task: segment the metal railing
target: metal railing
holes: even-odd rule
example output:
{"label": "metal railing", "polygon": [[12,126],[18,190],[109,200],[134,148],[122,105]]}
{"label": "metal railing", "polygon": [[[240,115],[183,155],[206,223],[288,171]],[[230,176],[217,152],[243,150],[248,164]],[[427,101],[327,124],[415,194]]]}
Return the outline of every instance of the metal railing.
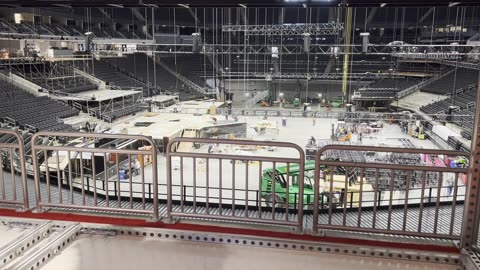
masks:
{"label": "metal railing", "polygon": [[[10,142],[0,143],[0,160],[2,163],[2,170],[0,170],[0,203],[12,204],[21,206],[24,211],[29,208],[28,188],[27,181],[25,157],[25,150],[23,137],[21,135],[18,131],[10,130],[0,129],[0,137],[7,136],[13,136],[14,140]],[[9,175],[4,173],[4,170],[9,171]],[[16,175],[19,170],[20,176]]]}
{"label": "metal railing", "polygon": [[[32,138],[32,150],[36,196],[36,210],[41,213],[44,207],[64,208],[139,214],[147,215],[153,220],[158,220],[158,196],[154,196],[151,210],[146,206],[145,190],[142,190],[141,205],[134,204],[133,187],[133,174],[134,170],[141,170],[136,174],[140,175],[141,182],[145,184],[145,165],[134,169],[132,156],[139,160],[145,161],[150,156],[152,161],[151,174],[154,194],[158,193],[157,151],[155,143],[151,138],[144,136],[112,134],[71,133],[52,132],[38,132]],[[109,161],[115,163],[117,169],[114,175],[117,180],[115,184],[116,196],[116,202],[111,202],[108,195],[105,199],[98,198],[97,190],[103,186],[102,182],[108,182],[113,176],[105,174],[103,179],[93,179],[93,199],[85,195],[85,163],[91,164],[91,175],[96,176],[97,165],[107,169]],[[46,137],[67,138],[83,141],[83,144],[73,145],[44,145],[38,144],[40,138]],[[96,140],[122,140],[126,142],[126,149],[120,148],[103,148],[91,147]],[[81,195],[76,197],[73,189],[74,185],[73,168],[79,167]],[[128,173],[122,172],[119,165],[122,158],[128,160],[128,164],[125,169]],[[128,143],[135,141],[142,145],[150,146],[150,149],[143,150]],[[37,155],[42,152],[46,158],[44,163],[40,164]],[[123,190],[120,186],[121,180],[125,180],[128,184],[122,184]],[[64,185],[69,186],[69,191],[62,190]],[[56,173],[56,182],[51,176]],[[109,193],[109,185],[106,185],[106,192]],[[41,188],[43,178],[45,187]],[[63,162],[65,168],[60,168]],[[62,162],[59,158],[62,153]],[[46,191],[46,195],[41,193]]]}
{"label": "metal railing", "polygon": [[[338,230],[447,239],[456,239],[460,237],[459,223],[462,209],[468,195],[466,188],[459,183],[460,174],[467,174],[467,168],[451,168],[425,161],[428,155],[467,156],[465,152],[439,150],[343,145],[326,145],[317,152],[316,161],[307,171],[304,151],[298,145],[290,143],[238,140],[177,138],[170,141],[167,148],[165,179],[158,179],[157,151],[153,140],[148,137],[116,134],[104,134],[40,132],[32,137],[33,170],[35,178],[36,210],[41,213],[45,208],[84,210],[99,212],[144,215],[157,221],[161,213],[168,223],[177,218],[186,218],[255,223],[294,227],[299,231],[311,231],[315,234],[322,230]],[[5,162],[0,177],[0,201],[22,205],[25,210],[29,206],[23,143],[20,133],[8,130],[0,133],[14,135],[18,143],[0,144],[2,155],[10,153],[10,161]],[[389,160],[360,161],[323,159],[331,151],[350,151],[389,157],[396,154],[422,156],[425,165],[393,163]],[[5,185],[4,169],[11,170],[11,175],[21,172],[21,184],[12,183]],[[2,193],[7,185],[16,190],[22,185],[23,196],[7,197]],[[173,152],[174,146],[180,143],[191,144],[191,151]],[[145,161],[151,160],[151,165],[134,168],[131,162],[136,159]],[[41,138],[58,138],[53,145],[42,145]],[[334,170],[342,167],[345,177],[333,179]],[[104,147],[92,147],[98,140],[112,140]],[[166,208],[160,212],[160,200],[166,201]],[[206,151],[210,145],[223,152]],[[325,174],[324,185],[320,185],[320,174]],[[16,149],[18,150],[18,161],[13,157]],[[393,185],[401,182],[406,184],[402,187]],[[255,152],[259,148],[272,151]],[[76,141],[76,145],[59,141],[69,142]],[[108,173],[98,174],[103,169]],[[40,160],[43,154],[45,161]],[[355,177],[350,177],[354,171]]]}
{"label": "metal railing", "polygon": [[[316,157],[315,172],[315,188],[313,224],[313,233],[325,229],[355,231],[388,234],[397,234],[411,236],[432,237],[450,239],[458,239],[459,235],[454,235],[454,224],[456,216],[456,207],[459,200],[458,187],[459,174],[468,172],[468,168],[454,168],[415,164],[413,159],[413,164],[402,164],[401,159],[394,163],[381,162],[383,163],[329,160],[321,159],[331,150],[384,153],[391,155],[399,154],[404,155],[431,155],[466,156],[470,155],[464,152],[440,150],[384,147],[338,145],[327,145],[318,150]],[[320,179],[322,167],[328,168],[332,171],[337,167],[343,167],[346,172],[353,169],[360,170],[359,183],[360,191],[355,225],[347,225],[347,209],[345,207],[341,216],[334,221],[331,209],[332,199],[329,203],[329,212],[326,220],[319,217]],[[369,181],[373,187],[373,201],[382,200],[379,193],[382,180],[386,182],[388,196],[386,213],[380,214],[380,210],[377,204],[368,205],[371,216],[371,220],[362,219],[365,208],[363,197],[367,193],[361,189],[367,181],[366,172],[369,168],[373,173]],[[409,194],[415,186],[420,186],[419,210],[409,214]],[[441,209],[441,192],[449,187],[453,193],[450,210]],[[395,183],[399,177],[401,173],[405,180],[404,197],[395,199],[393,197]],[[404,200],[403,212],[400,216],[392,216],[392,210],[395,205],[394,200]],[[426,199],[432,200],[431,192],[436,192],[433,214],[431,209],[425,210]],[[447,229],[439,230],[439,220],[440,214],[446,216],[448,211],[449,217],[447,221],[443,220],[441,225]],[[422,227],[426,220],[433,218],[433,229]],[[326,182],[329,189],[333,190],[333,173]],[[455,174],[454,179],[443,180],[445,173]],[[346,177],[343,190],[347,194],[350,186]],[[392,226],[393,219],[401,218],[400,226]],[[426,177],[435,176],[435,180],[431,180]],[[452,182],[445,186],[447,180]]]}
{"label": "metal railing", "polygon": [[[282,200],[276,192],[276,184],[270,182],[271,193],[263,199],[270,202],[271,213],[268,217],[262,214],[261,205],[254,216],[249,214],[249,207],[250,195],[248,191],[239,194],[235,191],[242,185],[246,191],[252,185],[258,186],[258,190],[262,190],[263,169],[267,163],[272,165],[271,176],[275,180],[276,170],[280,164],[288,167],[296,165],[303,169],[305,165],[305,155],[301,147],[295,144],[282,142],[250,141],[242,140],[202,139],[186,138],[175,138],[168,143],[167,150],[167,219],[171,222],[174,217],[181,217],[215,219],[231,221],[250,222],[291,226],[297,227],[299,231],[303,230],[303,184],[304,171],[300,169],[298,177],[298,200],[291,202],[288,192],[291,184],[287,180],[284,187],[286,191],[286,200]],[[298,152],[298,158],[284,157],[277,157],[215,153],[172,152],[172,147],[178,143],[191,143],[195,145],[208,144],[249,147],[253,148],[262,147],[277,147],[294,150],[291,152]],[[185,211],[184,191],[180,189],[174,196],[173,185],[183,186],[190,180],[193,187],[192,195],[193,211],[189,212]],[[296,207],[298,218],[292,220],[288,214],[280,217],[274,214],[277,208],[287,212]],[[212,211],[211,205],[216,204],[220,210],[225,202],[231,205],[231,211],[227,213],[222,211],[216,212]],[[198,195],[204,195],[205,211],[197,211]],[[205,180],[205,194],[197,194],[201,191],[197,189],[199,179]],[[197,173],[200,159],[205,166],[205,173],[202,177]],[[223,172],[225,166],[231,166],[231,175],[225,176]],[[178,169],[171,165],[174,157],[179,159]],[[237,215],[235,210],[243,207],[244,211],[242,215]],[[237,161],[245,164],[241,172],[237,165]],[[251,162],[258,162],[258,170],[252,168]],[[213,191],[215,188],[218,199],[211,199]],[[173,200],[180,202],[180,207],[173,207]],[[187,176],[187,169],[192,172],[191,179]],[[238,204],[237,198],[241,197],[243,205]],[[225,189],[229,189],[231,191],[226,194]],[[173,170],[179,171],[174,175]],[[255,177],[255,182],[250,180]],[[254,198],[260,201],[261,198]]]}

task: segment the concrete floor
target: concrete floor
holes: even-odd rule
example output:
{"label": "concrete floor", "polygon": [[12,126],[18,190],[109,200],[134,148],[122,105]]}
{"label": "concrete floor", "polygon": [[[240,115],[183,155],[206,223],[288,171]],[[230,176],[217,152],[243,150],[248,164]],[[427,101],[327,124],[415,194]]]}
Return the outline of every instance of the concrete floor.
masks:
{"label": "concrete floor", "polygon": [[29,228],[24,228],[17,226],[8,226],[7,224],[3,224],[3,221],[0,225],[0,247],[4,246],[10,242],[18,237],[19,237],[25,233]]}

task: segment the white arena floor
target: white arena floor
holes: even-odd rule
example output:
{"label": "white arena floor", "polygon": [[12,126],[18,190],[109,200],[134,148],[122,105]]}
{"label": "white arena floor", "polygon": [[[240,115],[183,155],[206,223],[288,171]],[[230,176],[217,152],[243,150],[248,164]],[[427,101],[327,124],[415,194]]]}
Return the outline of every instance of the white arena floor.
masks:
{"label": "white arena floor", "polygon": [[[240,116],[238,122],[246,122],[248,139],[287,142],[295,143],[304,149],[309,138],[313,136],[319,141],[323,140],[328,141],[331,135],[332,123],[336,124],[337,119],[315,119],[315,124],[312,118],[287,118],[287,126],[281,126],[282,117],[271,117],[267,119],[277,124],[278,130],[263,136],[257,136],[253,128],[264,118],[255,116]],[[167,113],[148,113],[149,117],[141,114],[118,122],[113,129],[119,131],[127,129],[128,133],[158,136],[168,136],[178,130],[185,128],[196,128],[213,125],[210,115],[196,116],[187,114]],[[246,163],[237,162],[234,166],[229,160],[223,160],[221,166],[222,170],[222,188],[227,189],[234,188],[236,192],[236,198],[242,198],[237,203],[244,204],[243,200],[246,196],[243,190],[247,187],[249,191],[247,199],[254,201],[260,188],[260,170],[273,167],[273,163],[265,162],[261,165],[257,162],[253,162],[248,165],[248,181],[246,175]],[[193,177],[194,173],[193,159],[184,157],[183,163],[184,169],[180,170],[180,158],[173,158],[172,163],[174,169],[172,173],[173,185],[181,185],[192,186],[196,183],[197,187],[203,187],[196,190],[196,196],[205,196],[207,181],[207,166],[205,160],[196,159],[196,177]],[[379,132],[369,136],[363,136],[362,144],[376,146],[381,145],[403,147],[399,139],[408,138],[416,148],[426,148],[435,149],[434,144],[428,140],[419,140],[401,132],[399,125],[384,123],[383,127]],[[234,146],[221,145],[217,148],[224,154],[232,154],[250,156],[267,156],[299,158],[297,150],[280,148],[274,149],[257,149],[253,151],[240,150]],[[208,168],[208,186],[217,189],[220,185],[220,164],[218,159],[211,159]],[[167,173],[166,169],[166,157],[162,154],[158,154],[158,170],[160,189],[160,194],[166,194]],[[127,179],[120,183],[123,196],[130,196],[130,187]],[[133,128],[134,122],[151,121],[156,123],[146,128]],[[152,169],[150,165],[145,167],[145,183],[152,183]],[[188,146],[186,151],[208,153],[208,145],[204,144],[198,149]],[[136,184],[133,188],[134,197],[140,196],[142,185]],[[210,190],[209,196],[213,198],[218,196],[218,189]],[[133,182],[141,183],[142,175],[133,176]],[[112,181],[108,186],[111,193],[115,188],[116,182]],[[232,191],[224,191],[223,197],[232,197]],[[193,188],[186,190],[190,200],[193,195]],[[173,192],[180,195],[180,187],[173,187]],[[97,187],[103,186],[103,181],[97,180]],[[357,135],[353,135],[352,142],[358,142]],[[169,119],[180,119],[180,122],[169,122]],[[79,187],[81,181],[77,179],[75,186]],[[216,116],[219,120],[224,121],[224,116]],[[181,171],[183,175],[183,183],[180,182]],[[231,178],[235,169],[235,181]],[[204,201],[204,198],[197,198],[198,201]],[[235,122],[230,118],[229,122]],[[286,164],[275,164],[281,166]]]}

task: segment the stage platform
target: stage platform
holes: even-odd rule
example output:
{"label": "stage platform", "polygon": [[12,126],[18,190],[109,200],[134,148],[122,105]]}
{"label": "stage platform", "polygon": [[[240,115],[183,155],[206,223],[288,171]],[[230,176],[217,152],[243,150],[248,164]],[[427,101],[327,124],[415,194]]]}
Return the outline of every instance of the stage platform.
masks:
{"label": "stage platform", "polygon": [[203,114],[208,113],[212,105],[216,107],[217,108],[223,107],[225,103],[226,102],[221,102],[211,99],[213,100],[186,101],[180,102],[176,104],[165,109],[164,112],[176,112],[176,111],[184,113],[199,114]]}
{"label": "stage platform", "polygon": [[102,89],[100,90],[94,90],[77,93],[61,97],[62,100],[79,101],[95,101],[100,102],[118,98],[130,96],[135,95],[141,95],[143,91],[121,90],[116,90]]}
{"label": "stage platform", "polygon": [[[141,135],[150,136],[154,139],[162,139],[165,137],[172,138],[181,136],[181,131],[185,129],[194,130],[198,130],[210,127],[227,128],[231,125],[245,124],[245,120],[234,121],[231,117],[226,121],[223,116],[199,115],[195,115],[175,113],[168,113],[152,112],[150,113],[139,113],[135,117],[126,119],[125,121],[118,121],[111,129],[111,133],[119,133]],[[217,119],[216,123],[213,122],[216,117]],[[138,126],[139,122],[143,126]]]}

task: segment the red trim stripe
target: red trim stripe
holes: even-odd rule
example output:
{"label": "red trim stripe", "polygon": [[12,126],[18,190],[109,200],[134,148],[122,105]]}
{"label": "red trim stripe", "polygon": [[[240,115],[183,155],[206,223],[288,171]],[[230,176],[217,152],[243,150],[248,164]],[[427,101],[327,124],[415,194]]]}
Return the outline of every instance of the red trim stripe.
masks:
{"label": "red trim stripe", "polygon": [[39,214],[28,212],[21,213],[11,209],[0,209],[0,216],[9,217],[26,218],[50,220],[78,222],[87,223],[108,224],[117,226],[138,227],[143,227],[205,232],[214,233],[221,233],[235,235],[267,237],[291,240],[310,241],[328,244],[342,244],[360,246],[366,246],[396,249],[404,249],[433,252],[452,253],[459,254],[460,250],[454,246],[444,246],[428,244],[403,243],[397,242],[389,242],[383,241],[333,237],[322,237],[310,235],[305,235],[283,232],[278,232],[262,230],[239,228],[216,226],[181,223],[171,224],[167,224],[159,222],[155,223],[137,219],[124,218],[104,216],[82,215],[69,213],[47,212]]}

